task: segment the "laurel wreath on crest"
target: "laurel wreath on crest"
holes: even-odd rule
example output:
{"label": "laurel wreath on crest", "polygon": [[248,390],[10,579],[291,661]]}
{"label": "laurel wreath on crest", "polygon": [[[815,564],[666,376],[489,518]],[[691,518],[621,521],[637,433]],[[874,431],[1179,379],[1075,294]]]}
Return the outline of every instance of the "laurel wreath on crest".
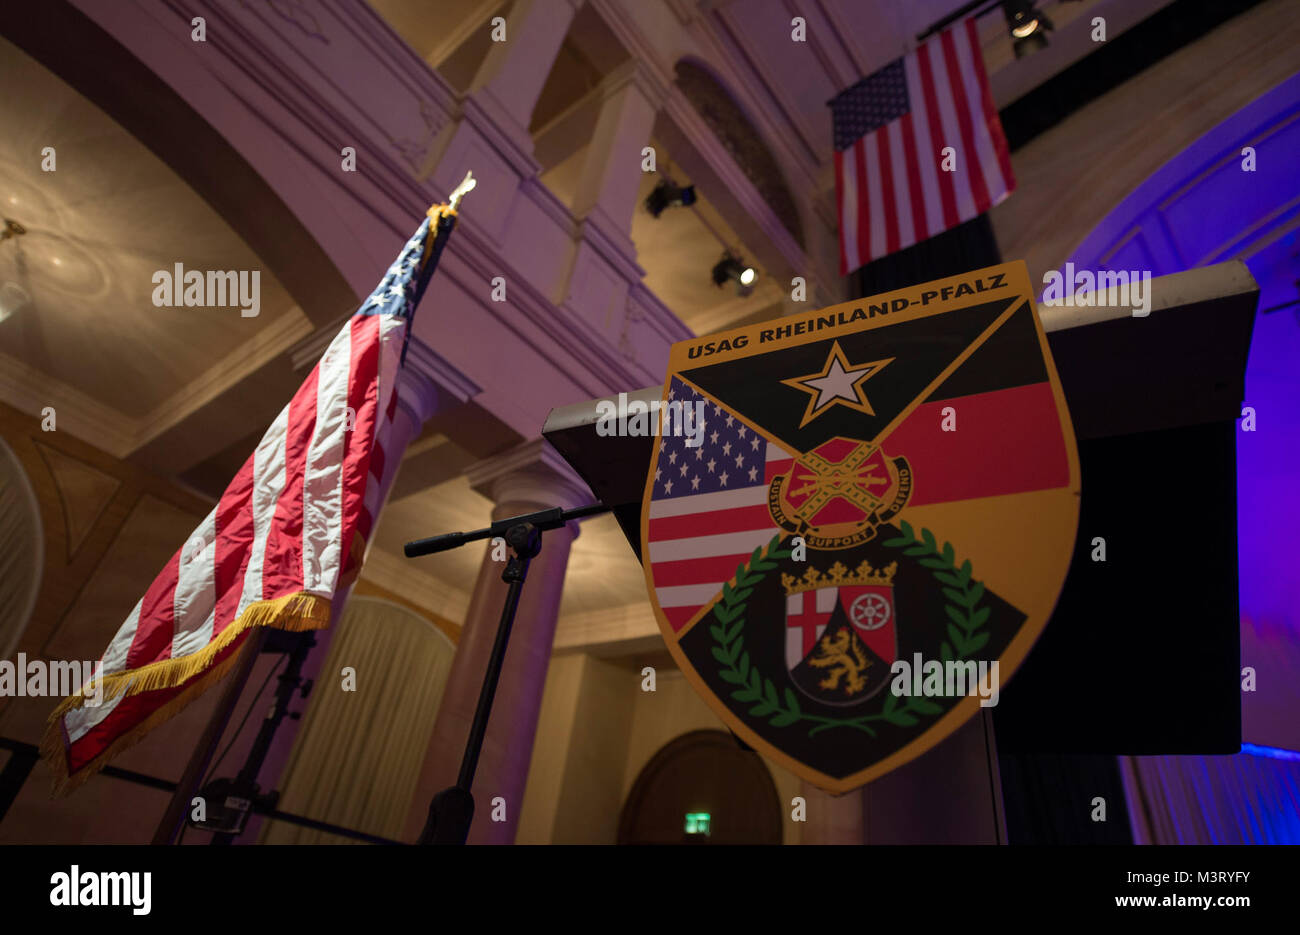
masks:
{"label": "laurel wreath on crest", "polygon": [[[898,696],[888,692],[881,712],[850,718],[836,718],[804,713],[794,692],[787,686],[780,696],[771,680],[763,677],[744,648],[745,609],[754,589],[792,550],[780,548],[782,535],[777,534],[765,547],[757,546],[748,561],[738,564],[734,587],[729,583],[723,586],[721,600],[712,607],[716,622],[709,627],[715,641],[711,654],[720,663],[719,678],[738,687],[729,694],[734,701],[752,705],[748,712],[753,717],[768,719],[770,726],[785,727],[802,722],[813,723],[809,736],[834,728],[852,728],[876,737],[872,723],[883,722],[904,728],[918,724],[920,715],[940,715],[944,709],[929,698],[909,695],[901,705]],[[940,548],[932,531],[922,528],[920,540],[906,521],[898,523],[901,535],[881,542],[885,547],[902,548],[904,556],[920,557],[919,564],[932,570],[949,602],[944,606],[948,617],[947,638],[940,647],[943,662],[967,658],[988,643],[989,633],[982,630],[992,612],[981,604],[985,591],[983,583],[971,579],[971,561],[956,565],[954,547],[947,541]]]}

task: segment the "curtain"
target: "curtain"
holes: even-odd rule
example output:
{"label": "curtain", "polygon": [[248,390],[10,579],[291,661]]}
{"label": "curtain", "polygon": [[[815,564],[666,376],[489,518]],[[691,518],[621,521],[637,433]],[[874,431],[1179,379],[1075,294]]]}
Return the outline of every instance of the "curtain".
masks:
{"label": "curtain", "polygon": [[[375,598],[353,597],[347,606],[314,689],[302,731],[294,747],[278,808],[284,811],[391,838],[400,838],[456,647],[433,624],[401,606]],[[358,843],[335,835],[279,822],[269,822],[261,837],[264,844]],[[342,691],[344,667],[355,670],[355,691]]]}
{"label": "curtain", "polygon": [[1300,844],[1300,755],[1257,747],[1260,753],[1245,752],[1224,756],[1119,757],[1135,842],[1140,843],[1167,844]]}

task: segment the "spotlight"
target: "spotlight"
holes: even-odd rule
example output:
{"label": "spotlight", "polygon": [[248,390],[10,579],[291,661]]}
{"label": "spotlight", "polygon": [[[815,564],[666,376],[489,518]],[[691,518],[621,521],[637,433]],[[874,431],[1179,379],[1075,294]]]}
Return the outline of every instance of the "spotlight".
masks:
{"label": "spotlight", "polygon": [[694,204],[696,200],[696,194],[693,186],[679,187],[666,180],[661,180],[647,197],[645,201],[646,210],[657,219],[668,206],[688,206]]}
{"label": "spotlight", "polygon": [[743,297],[750,294],[756,278],[756,271],[728,252],[724,254],[722,258],[712,269],[712,280],[719,288],[729,281],[733,281],[737,284],[736,288],[737,294]]}
{"label": "spotlight", "polygon": [[1002,7],[1013,42],[1013,48],[1017,58],[1021,58],[1048,46],[1047,32],[1055,28],[1047,16],[1036,9],[1032,0],[1004,0]]}

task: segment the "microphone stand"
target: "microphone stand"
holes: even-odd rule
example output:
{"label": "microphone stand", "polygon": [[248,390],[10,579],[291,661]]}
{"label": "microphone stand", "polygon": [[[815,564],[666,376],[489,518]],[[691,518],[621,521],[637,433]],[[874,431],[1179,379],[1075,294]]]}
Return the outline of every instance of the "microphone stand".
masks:
{"label": "microphone stand", "polygon": [[466,844],[474,812],[474,803],[471,788],[510,634],[530,561],[540,553],[543,532],[561,527],[570,521],[609,512],[610,508],[600,503],[569,510],[555,508],[500,520],[476,531],[451,533],[405,543],[404,554],[409,558],[450,550],[470,542],[488,538],[503,537],[512,553],[501,576],[509,588],[468,737],[456,784],[437,793],[431,802],[427,821],[417,844]]}

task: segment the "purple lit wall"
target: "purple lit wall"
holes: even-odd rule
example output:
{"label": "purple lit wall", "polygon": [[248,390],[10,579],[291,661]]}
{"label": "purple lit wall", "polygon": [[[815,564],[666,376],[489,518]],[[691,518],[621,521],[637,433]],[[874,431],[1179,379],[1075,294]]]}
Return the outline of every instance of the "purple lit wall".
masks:
{"label": "purple lit wall", "polygon": [[[1300,477],[1300,306],[1264,311],[1300,298],[1300,73],[1272,89],[1194,143],[1141,184],[1096,227],[1069,258],[1077,268],[1150,271],[1153,277],[1232,259],[1244,259],[1261,290],[1247,370],[1245,405],[1254,409],[1255,431],[1237,433],[1239,566],[1242,664],[1257,670],[1257,691],[1243,693],[1243,753],[1231,758],[1163,757],[1139,758],[1129,776],[1138,776],[1149,799],[1169,801],[1166,833],[1155,827],[1146,840],[1300,841],[1300,764],[1285,751],[1300,751]],[[1234,789],[1199,780],[1208,775],[1252,776],[1262,770],[1271,778]],[[1244,148],[1254,149],[1255,172],[1243,170]],[[1163,778],[1172,771],[1180,777],[1167,789]],[[1218,761],[1241,760],[1234,772]]]}

